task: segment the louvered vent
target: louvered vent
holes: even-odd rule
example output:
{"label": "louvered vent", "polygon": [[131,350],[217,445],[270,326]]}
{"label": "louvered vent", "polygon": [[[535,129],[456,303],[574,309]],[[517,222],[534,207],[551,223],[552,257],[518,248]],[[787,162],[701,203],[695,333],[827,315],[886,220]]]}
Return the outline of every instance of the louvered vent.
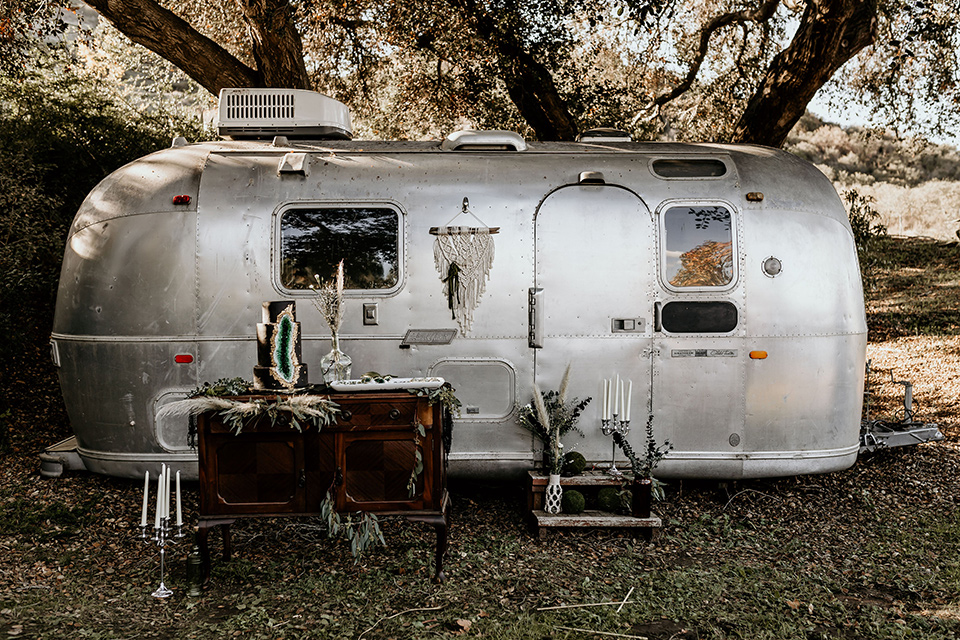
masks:
{"label": "louvered vent", "polygon": [[277,136],[296,138],[350,139],[352,135],[350,112],[345,105],[320,93],[303,90],[266,88],[262,89],[222,89],[220,95],[218,130],[221,136],[233,138],[267,138]]}
{"label": "louvered vent", "polygon": [[244,120],[267,119],[276,120],[285,119],[289,120],[295,118],[295,102],[293,93],[286,92],[273,94],[232,93],[226,94],[226,120]]}

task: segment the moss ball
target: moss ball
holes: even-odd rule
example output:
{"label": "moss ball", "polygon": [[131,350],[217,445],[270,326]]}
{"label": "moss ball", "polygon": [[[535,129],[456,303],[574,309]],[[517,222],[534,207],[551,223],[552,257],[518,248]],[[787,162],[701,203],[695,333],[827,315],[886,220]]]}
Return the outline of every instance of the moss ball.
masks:
{"label": "moss ball", "polygon": [[585,499],[582,493],[576,490],[565,490],[562,495],[561,507],[564,514],[579,514],[583,512],[585,508]]}
{"label": "moss ball", "polygon": [[597,501],[599,509],[603,511],[615,512],[619,510],[621,505],[620,494],[619,490],[613,487],[604,487],[598,492]]}
{"label": "moss ball", "polygon": [[562,471],[562,475],[567,477],[581,474],[584,470],[587,464],[585,457],[581,453],[574,451],[567,453],[564,457],[564,461]]}

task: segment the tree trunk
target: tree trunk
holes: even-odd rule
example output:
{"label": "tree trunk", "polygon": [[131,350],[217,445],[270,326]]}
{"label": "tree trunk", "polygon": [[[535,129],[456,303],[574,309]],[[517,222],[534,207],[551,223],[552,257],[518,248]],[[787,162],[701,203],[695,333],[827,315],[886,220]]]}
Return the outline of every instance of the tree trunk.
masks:
{"label": "tree trunk", "polygon": [[294,20],[293,9],[287,0],[236,0],[248,25],[253,46],[253,54],[265,86],[272,87],[298,89],[312,89],[305,66],[301,39]]}
{"label": "tree trunk", "polygon": [[84,0],[88,4],[129,38],[171,62],[206,89],[216,96],[223,87],[249,87],[264,86],[261,74],[240,61],[212,40],[201,34],[179,17],[153,0]]}
{"label": "tree trunk", "polygon": [[574,140],[578,134],[578,127],[565,102],[557,89],[549,70],[525,50],[517,34],[503,32],[483,7],[474,0],[450,0],[452,5],[468,20],[478,37],[493,47],[501,70],[501,78],[504,82],[511,100],[540,140]]}
{"label": "tree trunk", "polygon": [[842,65],[864,48],[872,44],[876,33],[877,0],[808,0],[798,30],[789,46],[775,57],[736,125],[732,141],[780,147],[816,93]]}

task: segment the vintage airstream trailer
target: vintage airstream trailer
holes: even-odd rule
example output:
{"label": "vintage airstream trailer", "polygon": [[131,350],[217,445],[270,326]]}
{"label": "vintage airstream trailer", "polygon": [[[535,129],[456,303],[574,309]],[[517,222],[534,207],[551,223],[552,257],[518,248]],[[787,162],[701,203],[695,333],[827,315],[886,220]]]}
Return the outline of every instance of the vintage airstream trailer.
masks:
{"label": "vintage airstream trailer", "polygon": [[[575,143],[533,143],[511,132],[462,131],[436,142],[349,140],[349,116],[340,104],[304,91],[244,90],[230,93],[231,107],[221,106],[221,130],[237,139],[188,145],[184,140],[119,169],[90,193],[69,230],[51,343],[76,441],[67,443],[91,471],[135,478],[164,461],[195,476],[196,462],[184,419],[156,418],[159,409],[205,381],[252,374],[262,301],[295,300],[303,337],[303,357],[317,382],[319,360],[330,349],[329,330],[310,301],[314,275],[330,278],[340,258],[346,259],[346,311],[340,343],[353,360],[354,375],[370,370],[404,376],[440,376],[452,383],[464,407],[455,427],[449,468],[454,475],[498,476],[530,468],[538,458],[536,442],[515,423],[518,407],[530,401],[534,388],[555,389],[569,363],[572,396],[598,398],[604,378],[632,380],[632,430],[628,439],[641,446],[645,417],[653,413],[656,438],[674,444],[658,476],[731,479],[827,472],[852,466],[858,452],[867,332],[859,268],[848,218],[832,184],[813,166],[782,151],[754,146],[631,142],[600,130]],[[586,436],[566,442],[597,463],[610,462],[611,442],[600,430],[601,402],[593,401],[580,419]],[[447,297],[451,277],[463,294]]]}

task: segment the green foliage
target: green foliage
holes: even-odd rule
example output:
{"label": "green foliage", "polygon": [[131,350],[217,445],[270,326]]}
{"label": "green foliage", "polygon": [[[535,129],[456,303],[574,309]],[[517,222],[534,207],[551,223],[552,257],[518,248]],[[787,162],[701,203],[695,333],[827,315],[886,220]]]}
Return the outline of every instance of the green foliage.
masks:
{"label": "green foliage", "polygon": [[900,136],[892,132],[854,127],[842,128],[835,124],[827,123],[808,112],[793,129],[784,146],[785,150],[820,167],[823,172],[841,188],[853,186],[861,187],[882,183],[911,187],[930,181],[960,181],[960,150],[952,146],[935,144],[920,138]]}
{"label": "green foliage", "polygon": [[561,508],[563,513],[568,514],[579,514],[583,512],[585,508],[585,497],[580,491],[572,490],[564,490],[561,500]]}
{"label": "green foliage", "polygon": [[872,286],[873,280],[873,271],[882,261],[882,254],[876,250],[876,239],[887,235],[887,227],[882,224],[880,215],[872,206],[874,201],[872,197],[861,195],[855,188],[843,192],[842,197],[847,206],[849,219],[854,238],[861,270],[865,285]]}
{"label": "green foliage", "polygon": [[605,487],[600,489],[597,495],[597,500],[598,508],[603,511],[616,512],[620,510],[621,506],[621,491],[613,487]]}
{"label": "green foliage", "polygon": [[193,398],[205,396],[233,396],[246,395],[252,392],[252,384],[240,377],[232,378],[221,378],[213,383],[205,382],[187,394],[187,398]]}
{"label": "green foliage", "polygon": [[[439,402],[451,416],[460,417],[462,402],[455,396],[455,390],[450,384],[445,384],[439,387],[431,389],[412,389],[407,390],[414,395],[427,398],[428,404],[433,405]],[[388,379],[392,376],[385,376]]]}
{"label": "green foliage", "polygon": [[544,460],[546,469],[551,472],[561,473],[562,459],[558,460],[554,458],[554,451],[562,448],[562,444],[553,442],[555,437],[561,439],[572,431],[583,437],[584,433],[577,425],[580,415],[593,398],[589,397],[581,401],[577,398],[567,401],[566,392],[570,370],[568,366],[558,391],[541,392],[542,408],[546,414],[542,419],[538,409],[536,400],[520,408],[517,421],[520,426],[535,436],[544,446]]}
{"label": "green foliage", "polygon": [[669,441],[664,441],[663,445],[658,445],[654,436],[653,429],[654,414],[649,414],[645,429],[645,445],[642,457],[638,456],[624,436],[618,432],[614,432],[613,437],[614,441],[631,463],[632,471],[635,478],[652,478],[653,472],[659,463],[669,452],[673,447]]}
{"label": "green foliage", "polygon": [[572,451],[564,455],[562,473],[563,476],[575,476],[581,474],[584,470],[586,468],[587,462],[584,456],[580,452]]}
{"label": "green foliage", "polygon": [[[189,135],[199,134],[201,127],[166,111],[144,114],[128,108],[95,80],[73,74],[67,60],[45,60],[35,52],[31,69],[15,79],[0,73],[0,334],[0,354],[13,370],[24,371],[13,380],[0,379],[0,399],[6,397],[10,403],[24,403],[24,397],[35,391],[39,379],[52,377],[48,343],[64,246],[71,221],[85,195],[113,170],[131,160],[168,145],[174,133]],[[50,407],[37,407],[48,419]]]}
{"label": "green foliage", "polygon": [[334,498],[328,491],[321,505],[321,516],[327,524],[329,538],[340,537],[349,543],[352,555],[357,563],[363,553],[375,544],[387,546],[379,526],[379,522],[375,513],[361,512],[343,517],[336,511]]}

